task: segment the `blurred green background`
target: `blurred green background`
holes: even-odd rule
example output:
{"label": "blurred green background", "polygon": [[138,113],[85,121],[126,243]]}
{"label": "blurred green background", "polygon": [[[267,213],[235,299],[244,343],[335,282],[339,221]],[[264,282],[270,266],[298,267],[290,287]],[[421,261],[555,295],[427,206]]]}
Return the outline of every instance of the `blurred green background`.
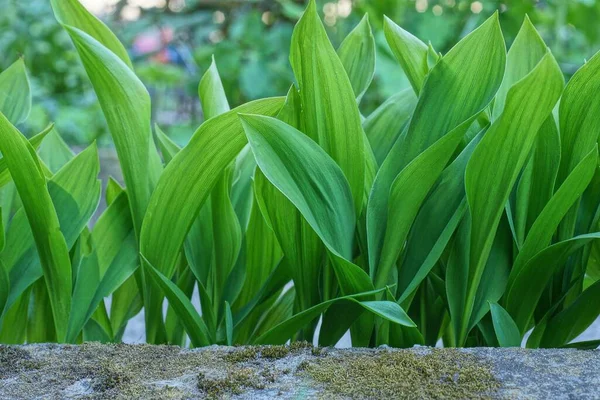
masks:
{"label": "blurred green background", "polygon": [[[184,143],[202,121],[202,112],[197,96],[197,83],[214,55],[232,107],[256,98],[285,94],[293,78],[288,59],[289,45],[294,24],[304,10],[304,0],[83,0],[84,5],[104,20],[125,44],[134,60],[136,71],[151,93],[153,101],[153,117],[176,141]],[[567,78],[600,48],[600,1],[592,0],[327,0],[318,0],[319,7],[332,42],[335,47],[368,11],[378,46],[376,77],[361,104],[362,114],[367,114],[392,94],[408,85],[383,36],[382,23],[384,14],[444,54],[460,38],[497,10],[508,45],[512,42],[527,13],[559,62]],[[2,12],[0,18],[0,71],[23,55],[30,74],[34,97],[32,114],[21,128],[28,135],[39,132],[48,122],[55,121],[58,129],[69,143],[80,146],[98,138],[100,144],[109,145],[105,123],[88,79],[68,36],[55,21],[48,0],[0,0]]]}

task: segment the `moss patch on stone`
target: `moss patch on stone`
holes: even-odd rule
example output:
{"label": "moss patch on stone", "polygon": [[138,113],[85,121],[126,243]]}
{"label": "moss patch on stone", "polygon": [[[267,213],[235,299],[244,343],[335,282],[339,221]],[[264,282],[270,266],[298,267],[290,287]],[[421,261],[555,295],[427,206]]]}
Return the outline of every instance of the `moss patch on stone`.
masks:
{"label": "moss patch on stone", "polygon": [[88,343],[78,346],[69,346],[47,345],[33,357],[29,352],[18,346],[0,346],[0,379],[10,377],[17,378],[20,384],[13,389],[5,388],[7,394],[11,394],[10,390],[14,390],[14,398],[33,398],[46,396],[42,382],[55,382],[58,387],[65,388],[64,397],[83,397],[93,399],[138,398],[182,398],[178,389],[165,385],[148,385],[148,381],[167,381],[172,378],[178,378],[192,370],[208,365],[214,366],[225,365],[220,357],[209,351],[197,352],[186,352],[180,348],[172,346],[156,346],[144,345],[132,346],[120,344],[104,345],[93,343]]}
{"label": "moss patch on stone", "polygon": [[282,345],[276,345],[274,346],[267,346],[261,347],[260,353],[262,357],[273,360],[283,358],[287,356],[290,352],[289,347]]}
{"label": "moss patch on stone", "polygon": [[93,388],[96,393],[118,392],[128,388],[134,381],[134,378],[130,371],[126,369],[121,365],[108,360],[101,363],[96,371],[93,371],[93,375],[96,376]]}
{"label": "moss patch on stone", "polygon": [[22,371],[39,369],[41,367],[41,363],[33,360],[29,352],[19,347],[0,345],[0,378],[4,378],[21,373]]}
{"label": "moss patch on stone", "polygon": [[258,348],[254,347],[240,347],[225,355],[225,360],[231,363],[241,363],[249,361],[256,359],[259,353]]}
{"label": "moss patch on stone", "polygon": [[227,372],[227,376],[220,378],[209,378],[203,373],[198,373],[198,387],[208,398],[215,399],[224,397],[226,395],[237,395],[241,394],[248,389],[264,389],[265,385],[262,381],[263,378],[258,375],[254,369],[250,368],[230,368]]}
{"label": "moss patch on stone", "polygon": [[448,349],[443,350],[431,349],[426,355],[408,351],[382,351],[359,354],[352,353],[310,361],[302,361],[297,369],[297,373],[307,376],[323,385],[324,391],[323,397],[346,397],[367,399],[376,398],[398,398],[411,399],[434,398],[491,398],[499,386],[489,367],[473,356]]}
{"label": "moss patch on stone", "polygon": [[210,347],[202,349],[188,350],[173,346],[84,344],[79,346],[46,344],[29,346],[0,346],[0,392],[3,398],[75,398],[98,399],[153,398],[234,398],[239,395],[244,398],[270,398],[280,393],[293,398],[417,398],[477,398],[494,397],[498,384],[492,375],[490,358],[450,349],[372,350],[363,349],[343,350],[313,347],[309,344],[300,342],[285,346],[231,347]]}
{"label": "moss patch on stone", "polygon": [[259,357],[269,360],[276,360],[281,359],[291,354],[297,354],[307,349],[311,349],[313,355],[321,354],[323,348],[314,347],[309,343],[305,341],[299,341],[286,345],[249,346],[238,347],[229,353],[225,355],[224,359],[230,363],[243,363],[257,360]]}

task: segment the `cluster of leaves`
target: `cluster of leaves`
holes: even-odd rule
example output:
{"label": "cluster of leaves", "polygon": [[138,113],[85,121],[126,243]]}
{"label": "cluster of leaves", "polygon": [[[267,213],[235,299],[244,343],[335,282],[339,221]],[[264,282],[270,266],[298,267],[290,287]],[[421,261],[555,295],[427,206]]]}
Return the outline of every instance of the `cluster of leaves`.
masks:
{"label": "cluster of leaves", "polygon": [[[530,329],[529,347],[566,347],[598,317],[599,273],[600,173],[598,162],[600,52],[590,59],[566,84],[557,62],[527,18],[508,53],[496,13],[443,55],[386,18],[383,32],[412,88],[395,94],[365,119],[357,107],[372,80],[375,66],[375,42],[366,16],[335,51],[311,1],[292,33],[290,61],[296,82],[284,97],[263,98],[230,110],[215,62],[200,81],[199,94],[207,119],[181,149],[156,126],[152,133],[150,96],[134,72],[127,52],[112,32],[75,0],[51,0],[55,15],[72,39],[96,93],[118,153],[126,188],[110,180],[106,192],[108,206],[91,230],[86,227],[101,197],[95,144],[74,156],[51,126],[28,141],[14,126],[26,117],[31,101],[23,61],[19,61],[0,76],[0,137],[3,223],[0,259],[0,342],[120,340],[128,320],[144,308],[147,342],[204,345],[216,343],[282,344],[290,340],[312,340],[317,332],[320,345],[333,345],[350,329],[353,346],[435,344],[441,339],[446,346],[518,346]],[[201,312],[189,300],[197,287]],[[588,348],[597,342],[570,344]]]}

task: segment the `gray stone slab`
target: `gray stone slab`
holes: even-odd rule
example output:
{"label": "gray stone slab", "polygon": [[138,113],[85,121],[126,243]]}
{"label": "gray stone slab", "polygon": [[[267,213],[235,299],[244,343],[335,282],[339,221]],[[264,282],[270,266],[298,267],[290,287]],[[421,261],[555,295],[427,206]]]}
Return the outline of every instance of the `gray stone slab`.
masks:
{"label": "gray stone slab", "polygon": [[212,347],[190,350],[169,346],[131,345],[105,345],[89,343],[80,346],[45,344],[18,346],[0,346],[0,399],[158,398],[181,399],[195,398],[286,399],[313,398],[346,399],[415,398],[572,399],[600,399],[600,351],[568,349],[554,350],[501,349],[484,348],[462,349],[436,349],[421,347],[405,350],[387,349],[321,349],[308,345],[253,347]]}

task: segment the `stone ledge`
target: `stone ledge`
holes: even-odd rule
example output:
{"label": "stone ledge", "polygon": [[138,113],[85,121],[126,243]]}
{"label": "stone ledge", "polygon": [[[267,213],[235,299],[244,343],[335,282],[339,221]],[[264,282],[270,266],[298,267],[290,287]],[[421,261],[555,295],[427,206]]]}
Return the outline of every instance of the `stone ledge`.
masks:
{"label": "stone ledge", "polygon": [[383,349],[344,349],[314,348],[307,344],[295,344],[290,346],[240,347],[212,347],[190,350],[169,346],[130,345],[105,345],[90,343],[79,346],[46,344],[17,346],[0,346],[0,399],[69,398],[111,399],[116,398],[167,398],[174,399],[203,398],[282,399],[315,398],[458,398],[539,399],[600,398],[600,352],[595,350],[584,351],[571,349],[545,350],[476,348],[470,349],[435,349],[420,347],[407,350]]}

